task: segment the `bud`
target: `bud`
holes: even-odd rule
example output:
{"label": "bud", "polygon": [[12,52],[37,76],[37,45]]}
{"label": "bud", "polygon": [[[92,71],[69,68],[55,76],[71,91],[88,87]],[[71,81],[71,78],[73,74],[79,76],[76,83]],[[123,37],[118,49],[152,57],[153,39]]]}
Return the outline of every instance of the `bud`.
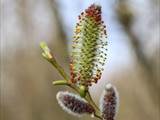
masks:
{"label": "bud", "polygon": [[94,109],[86,100],[75,94],[71,93],[65,91],[65,92],[60,91],[60,92],[57,93],[57,99],[59,104],[63,109],[64,110],[70,114],[75,116],[79,116],[79,117],[83,115],[84,114],[89,114],[94,115],[95,110]]}
{"label": "bud", "polygon": [[45,59],[49,59],[48,60],[53,58],[53,57],[50,52],[50,50],[45,42],[41,42],[40,45],[41,49],[43,50],[42,55]]}
{"label": "bud", "polygon": [[115,87],[110,84],[107,84],[105,89],[103,93],[102,94],[100,101],[100,108],[102,115],[103,120],[115,120],[116,115],[118,110],[119,100],[118,92],[117,91]]}
{"label": "bud", "polygon": [[101,73],[102,75],[103,68],[106,58],[106,53],[107,47],[106,49],[107,44],[106,37],[107,37],[106,32],[106,25],[105,27],[103,20],[102,22],[101,6],[94,4],[92,4],[92,5],[85,10],[85,11],[80,14],[78,23],[77,24],[75,29],[72,47],[72,53],[70,66],[71,76],[71,82],[86,86],[91,86],[93,82],[94,83],[98,83],[97,82],[101,77]]}

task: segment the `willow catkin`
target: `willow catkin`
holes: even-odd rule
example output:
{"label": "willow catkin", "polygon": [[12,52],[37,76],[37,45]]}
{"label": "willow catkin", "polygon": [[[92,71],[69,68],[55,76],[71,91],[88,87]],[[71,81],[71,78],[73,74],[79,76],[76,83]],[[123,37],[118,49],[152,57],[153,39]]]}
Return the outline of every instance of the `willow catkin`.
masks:
{"label": "willow catkin", "polygon": [[106,38],[107,37],[106,32],[106,25],[105,27],[103,20],[102,22],[101,10],[101,6],[94,4],[92,4],[92,5],[79,15],[79,19],[75,29],[72,47],[72,51],[70,67],[71,75],[71,82],[86,86],[91,86],[93,82],[94,83],[98,83],[97,82],[101,77],[106,58],[107,43]]}
{"label": "willow catkin", "polygon": [[68,91],[63,92],[61,91],[57,93],[57,100],[59,104],[63,109],[64,110],[70,114],[75,116],[79,116],[79,117],[83,115],[83,114],[87,114],[94,115],[95,110],[94,109],[86,100],[75,94],[67,92]]}
{"label": "willow catkin", "polygon": [[103,120],[115,120],[115,116],[116,117],[119,105],[119,96],[117,91],[115,87],[116,86],[110,85],[112,84],[107,84],[105,89],[102,94],[100,101],[100,108]]}

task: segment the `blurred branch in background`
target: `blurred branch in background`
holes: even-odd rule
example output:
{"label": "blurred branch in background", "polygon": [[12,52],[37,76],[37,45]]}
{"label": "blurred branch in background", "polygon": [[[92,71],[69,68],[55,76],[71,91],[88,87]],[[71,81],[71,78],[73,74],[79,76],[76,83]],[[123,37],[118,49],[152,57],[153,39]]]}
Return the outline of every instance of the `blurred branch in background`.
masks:
{"label": "blurred branch in background", "polygon": [[60,14],[60,12],[58,8],[59,8],[59,6],[57,2],[58,1],[53,0],[49,0],[49,2],[52,6],[53,12],[55,16],[57,28],[59,29],[59,35],[58,36],[62,38],[62,41],[65,46],[67,46],[67,42],[66,31],[65,33],[64,28],[62,18]]}
{"label": "blurred branch in background", "polygon": [[51,8],[54,15],[55,23],[57,30],[57,35],[59,39],[59,43],[61,43],[63,47],[61,47],[62,51],[65,51],[65,54],[63,54],[65,58],[67,57],[68,59],[68,54],[67,50],[68,52],[67,46],[67,42],[66,31],[65,33],[64,28],[62,18],[60,14],[60,12],[58,8],[59,6],[56,0],[48,0],[48,4],[50,8]]}
{"label": "blurred branch in background", "polygon": [[[145,82],[147,85],[150,93],[150,97],[151,97],[156,108],[158,104],[159,106],[160,96],[159,92],[160,88],[160,83],[158,79],[159,79],[158,74],[160,74],[156,71],[155,66],[156,63],[158,67],[160,63],[153,61],[144,53],[143,49],[142,44],[145,44],[145,41],[142,42],[142,41],[139,36],[136,35],[133,30],[134,21],[136,17],[136,16],[132,10],[129,6],[128,4],[130,4],[128,1],[124,0],[119,0],[116,10],[116,14],[119,22],[127,35],[129,39],[128,39],[130,44],[131,44],[132,49],[133,49],[136,56],[136,59],[138,63],[141,67],[145,77],[144,78]],[[154,58],[155,60],[159,60],[157,52],[156,52]],[[154,47],[150,49],[155,49],[155,51],[160,51],[159,50],[159,45],[158,48]],[[154,14],[155,19],[156,17],[156,15],[158,14]],[[138,28],[137,29],[138,31]]]}

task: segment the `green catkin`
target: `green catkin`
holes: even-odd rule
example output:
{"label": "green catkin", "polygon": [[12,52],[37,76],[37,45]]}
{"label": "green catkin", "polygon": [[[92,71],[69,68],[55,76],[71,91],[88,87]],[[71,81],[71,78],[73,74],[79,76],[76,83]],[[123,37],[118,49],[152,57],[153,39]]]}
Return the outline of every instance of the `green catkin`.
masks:
{"label": "green catkin", "polygon": [[74,37],[73,39],[71,61],[70,67],[71,69],[71,82],[76,83],[80,85],[89,86],[93,84],[91,83],[97,83],[97,82],[100,78],[102,73],[104,64],[106,59],[106,49],[107,51],[106,45],[107,47],[106,34],[105,25],[103,25],[103,21],[101,19],[101,7],[97,5],[93,4],[89,7],[89,8],[84,11],[86,12],[82,12],[80,16],[79,17],[79,21],[76,26],[75,31]]}

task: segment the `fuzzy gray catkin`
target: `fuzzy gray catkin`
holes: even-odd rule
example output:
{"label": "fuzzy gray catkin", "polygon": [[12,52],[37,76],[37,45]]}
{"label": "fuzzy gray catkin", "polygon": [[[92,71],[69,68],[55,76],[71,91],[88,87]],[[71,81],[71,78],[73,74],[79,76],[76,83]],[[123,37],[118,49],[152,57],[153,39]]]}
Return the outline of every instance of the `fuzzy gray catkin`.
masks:
{"label": "fuzzy gray catkin", "polygon": [[95,110],[94,109],[86,100],[75,94],[67,92],[67,91],[61,91],[57,93],[57,99],[59,104],[63,109],[64,110],[70,114],[76,116],[80,117],[81,116],[84,114],[87,114],[94,115]]}
{"label": "fuzzy gray catkin", "polygon": [[100,108],[103,120],[115,120],[116,115],[118,110],[119,102],[119,96],[117,91],[115,87],[116,86],[110,85],[112,84],[107,84],[105,89],[103,93],[102,94],[100,101]]}

